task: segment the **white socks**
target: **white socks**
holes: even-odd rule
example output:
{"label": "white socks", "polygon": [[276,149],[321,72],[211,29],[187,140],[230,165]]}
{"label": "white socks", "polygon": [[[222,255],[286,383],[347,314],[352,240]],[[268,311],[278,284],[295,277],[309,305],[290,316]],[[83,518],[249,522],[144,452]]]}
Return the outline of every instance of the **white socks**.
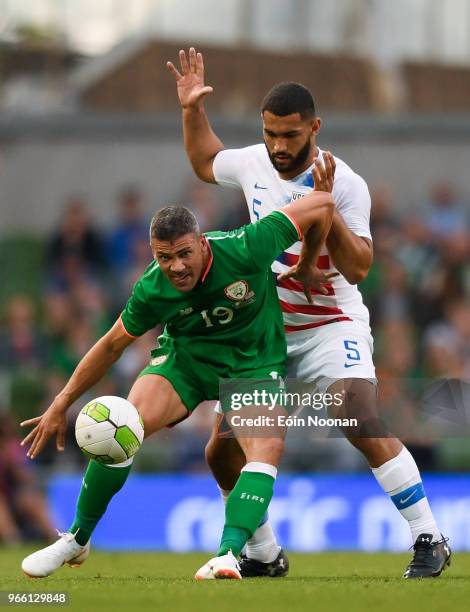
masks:
{"label": "white socks", "polygon": [[276,538],[270,523],[268,519],[267,521],[257,528],[252,537],[247,541],[246,548],[246,553],[247,557],[265,563],[271,563],[277,558],[280,548],[277,543]]}
{"label": "white socks", "polygon": [[425,494],[418,468],[412,456],[404,446],[398,455],[377,468],[371,468],[374,475],[383,489],[389,496],[402,515],[409,523],[414,543],[419,535],[423,533],[432,534],[434,542],[440,540],[442,536],[437,526]]}
{"label": "white socks", "polygon": [[[247,542],[245,551],[248,558],[256,560],[265,563],[270,563],[276,559],[279,553],[280,548],[268,519],[265,520],[256,530],[252,536]],[[225,504],[231,492],[232,491],[219,488],[219,489],[224,502]]]}

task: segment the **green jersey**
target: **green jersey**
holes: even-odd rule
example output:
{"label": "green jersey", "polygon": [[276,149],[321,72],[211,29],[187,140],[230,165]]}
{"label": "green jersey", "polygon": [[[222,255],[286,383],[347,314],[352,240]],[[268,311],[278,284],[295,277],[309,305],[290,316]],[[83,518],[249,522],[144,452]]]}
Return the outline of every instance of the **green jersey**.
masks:
{"label": "green jersey", "polygon": [[209,262],[201,279],[191,291],[179,292],[161,271],[155,260],[137,282],[121,316],[125,330],[132,336],[139,336],[159,324],[165,325],[163,334],[159,337],[157,350],[152,353],[154,365],[158,365],[171,351],[192,362],[194,378],[198,376],[198,364],[213,368],[220,378],[250,377],[250,373],[271,367],[282,375],[285,371],[286,347],[281,310],[270,266],[273,260],[283,251],[299,239],[298,231],[292,221],[282,212],[276,211],[259,221],[230,232],[210,232],[205,234],[210,250]]}

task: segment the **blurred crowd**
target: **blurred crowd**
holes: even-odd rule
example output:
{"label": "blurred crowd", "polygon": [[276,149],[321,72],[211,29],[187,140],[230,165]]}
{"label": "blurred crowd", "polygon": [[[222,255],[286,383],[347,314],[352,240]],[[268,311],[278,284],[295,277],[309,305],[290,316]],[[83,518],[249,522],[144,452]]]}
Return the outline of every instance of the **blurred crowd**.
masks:
{"label": "blurred crowd", "polygon": [[[441,180],[431,186],[429,196],[425,201],[409,204],[401,216],[396,212],[402,208],[394,206],[392,190],[387,186],[377,186],[371,191],[372,201],[371,229],[374,242],[374,264],[361,290],[369,307],[375,343],[375,360],[379,385],[380,408],[385,419],[388,412],[394,430],[407,444],[422,469],[468,469],[468,453],[458,451],[466,446],[466,441],[457,439],[458,429],[447,427],[444,418],[440,428],[427,428],[427,411],[440,410],[436,402],[416,401],[417,397],[424,398],[436,379],[469,382],[470,378],[470,204],[461,199],[451,184]],[[456,413],[451,419],[456,423],[466,424],[463,402],[449,396],[442,402]],[[458,387],[458,393],[464,393],[465,382]]]}
{"label": "blurred crowd", "polygon": [[[134,283],[151,260],[147,234],[152,208],[136,185],[124,187],[117,196],[116,218],[112,227],[100,228],[92,217],[93,204],[82,195],[71,195],[63,205],[60,218],[43,244],[43,261],[38,263],[42,291],[12,295],[2,306],[0,333],[0,523],[0,539],[14,541],[18,538],[17,526],[33,511],[43,537],[50,537],[51,528],[34,482],[51,468],[72,471],[84,466],[85,460],[73,442],[73,418],[69,419],[70,428],[66,453],[58,454],[51,442],[32,468],[19,444],[18,422],[41,413],[60,390],[85,352],[112,324],[121,311]],[[402,430],[397,432],[412,446],[422,468],[441,468],[438,444],[402,424],[414,421],[414,407],[407,390],[411,380],[439,377],[470,380],[470,208],[445,181],[433,185],[427,201],[411,204],[399,215],[390,187],[385,185],[373,187],[371,224],[374,241],[374,264],[361,289],[370,311],[375,343],[375,360],[381,385],[381,406],[386,416],[387,411],[400,415]],[[211,405],[206,405],[176,429],[162,431],[145,444],[138,456],[137,467],[144,470],[204,470],[203,448],[212,418]],[[223,192],[199,182],[191,182],[182,201],[196,212],[202,230],[234,228],[249,220],[243,200],[226,207]],[[108,376],[70,411],[73,417],[87,400],[106,393],[125,396],[136,374],[144,367],[156,337],[155,330],[141,337],[127,350]],[[328,469],[328,465],[344,469],[351,456],[339,448],[333,451],[335,461],[324,461],[328,454],[325,444],[300,453],[298,444],[290,443],[286,455],[287,469]],[[7,516],[5,499],[15,499],[13,516]]]}
{"label": "blurred crowd", "polygon": [[416,377],[442,377],[466,380],[470,378],[470,248],[469,206],[460,200],[449,184],[442,182],[433,186],[429,200],[407,210],[401,217],[395,212],[391,192],[387,187],[376,188],[372,193],[373,205],[371,222],[375,253],[373,268],[362,289],[370,310],[376,345],[376,361],[380,375],[404,379]]}

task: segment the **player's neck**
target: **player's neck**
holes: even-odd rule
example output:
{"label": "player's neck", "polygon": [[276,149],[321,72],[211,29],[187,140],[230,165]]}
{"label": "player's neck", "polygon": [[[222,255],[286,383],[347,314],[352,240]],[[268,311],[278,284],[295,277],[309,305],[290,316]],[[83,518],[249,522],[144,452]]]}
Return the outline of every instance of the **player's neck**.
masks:
{"label": "player's neck", "polygon": [[319,154],[319,150],[317,146],[313,145],[309,155],[303,164],[288,172],[284,173],[278,172],[279,177],[284,180],[290,180],[300,175],[313,165],[314,160]]}
{"label": "player's neck", "polygon": [[203,263],[202,267],[201,278],[203,277],[208,267],[209,262],[210,258],[211,251],[208,248],[203,254]]}
{"label": "player's neck", "polygon": [[203,283],[210,269],[212,264],[213,256],[212,251],[209,244],[206,238],[206,244],[207,248],[203,251],[202,269],[200,277],[197,284]]}

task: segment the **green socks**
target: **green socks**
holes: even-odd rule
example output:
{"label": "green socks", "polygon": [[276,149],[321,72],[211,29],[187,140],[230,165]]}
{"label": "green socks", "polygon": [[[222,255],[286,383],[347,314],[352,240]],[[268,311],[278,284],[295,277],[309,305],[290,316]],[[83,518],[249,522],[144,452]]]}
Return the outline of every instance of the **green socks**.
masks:
{"label": "green socks", "polygon": [[[221,543],[217,556],[226,555],[230,549],[237,558],[245,544],[257,528],[268,507],[273,494],[273,487],[277,471],[273,466],[265,463],[252,462],[246,465],[227,501],[225,514],[226,518]],[[100,519],[104,514],[111,499],[123,487],[131,469],[131,465],[123,467],[110,467],[91,460],[86,471],[77,504],[75,519],[69,531],[76,534],[76,542],[82,546],[86,544]]]}
{"label": "green socks", "polygon": [[69,531],[76,534],[76,542],[82,546],[86,544],[100,519],[104,514],[111,499],[123,487],[133,464],[123,467],[110,467],[91,460],[84,476],[82,486],[77,503],[75,519]]}
{"label": "green socks", "polygon": [[277,471],[273,466],[263,463],[253,462],[247,464],[241,473],[239,478],[226,503],[225,518],[225,524],[219,549],[217,556],[226,555],[230,549],[234,556],[238,556],[247,541],[257,528],[269,505],[273,494],[273,487]]}

